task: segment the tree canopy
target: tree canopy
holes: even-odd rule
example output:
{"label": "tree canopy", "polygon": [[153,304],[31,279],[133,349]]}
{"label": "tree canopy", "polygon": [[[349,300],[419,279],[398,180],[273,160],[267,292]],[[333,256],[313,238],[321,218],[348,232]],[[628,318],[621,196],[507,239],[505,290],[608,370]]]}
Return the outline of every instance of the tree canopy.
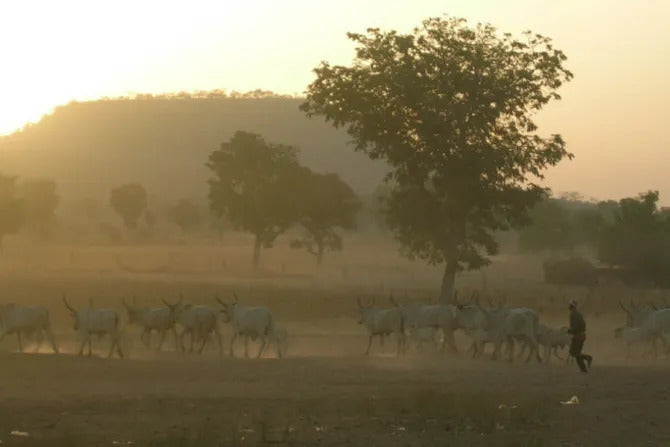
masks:
{"label": "tree canopy", "polygon": [[138,220],[147,211],[147,195],[146,191],[142,185],[135,183],[128,183],[111,190],[110,204],[113,209],[123,220],[125,226],[129,229],[133,229],[137,228]]}
{"label": "tree canopy", "polygon": [[356,149],[375,159],[385,159],[392,168],[386,179],[392,189],[386,204],[387,218],[404,254],[411,258],[418,257],[432,264],[445,263],[441,292],[442,301],[450,300],[457,270],[477,268],[490,262],[487,256],[497,253],[498,245],[493,235],[495,231],[526,222],[529,208],[546,195],[547,190],[538,184],[545,169],[570,156],[560,135],[539,136],[533,115],[550,101],[560,98],[556,90],[573,76],[563,65],[566,55],[553,47],[550,38],[528,32],[520,40],[507,33],[500,35],[492,25],[469,26],[465,20],[452,18],[431,18],[408,34],[370,29],[364,34],[349,33],[348,37],[356,43],[356,58],[351,66],[331,65],[325,61],[315,69],[317,78],[308,88],[306,102],[300,107],[310,116],[320,115],[337,127],[344,127],[352,138]]}
{"label": "tree canopy", "polygon": [[258,268],[261,248],[271,248],[276,238],[298,219],[299,208],[297,203],[302,169],[296,159],[297,149],[287,145],[268,143],[260,135],[238,130],[229,141],[222,143],[220,149],[211,153],[207,165],[212,170],[213,176],[209,182],[209,199],[212,210],[220,217],[225,216],[236,229],[252,233],[255,237],[253,256],[253,265]]}
{"label": "tree canopy", "polygon": [[356,215],[362,206],[350,186],[345,183],[337,174],[320,174],[307,171],[301,181],[300,195],[297,199],[300,205],[300,217],[299,222],[306,231],[307,235],[292,242],[293,248],[304,248],[315,257],[319,266],[322,262],[323,256],[326,250],[336,251],[342,249],[342,238],[337,232],[337,228],[350,230],[356,228]]}

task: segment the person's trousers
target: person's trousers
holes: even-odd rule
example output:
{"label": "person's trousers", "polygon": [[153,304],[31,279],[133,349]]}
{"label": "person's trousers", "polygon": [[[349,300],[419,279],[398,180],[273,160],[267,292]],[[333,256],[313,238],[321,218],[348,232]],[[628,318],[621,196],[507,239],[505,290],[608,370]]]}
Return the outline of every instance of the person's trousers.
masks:
{"label": "person's trousers", "polygon": [[587,354],[583,354],[582,351],[586,336],[583,332],[582,334],[574,334],[572,337],[569,354],[574,357],[579,367],[582,372],[587,372],[586,366],[584,362],[589,360],[591,356]]}

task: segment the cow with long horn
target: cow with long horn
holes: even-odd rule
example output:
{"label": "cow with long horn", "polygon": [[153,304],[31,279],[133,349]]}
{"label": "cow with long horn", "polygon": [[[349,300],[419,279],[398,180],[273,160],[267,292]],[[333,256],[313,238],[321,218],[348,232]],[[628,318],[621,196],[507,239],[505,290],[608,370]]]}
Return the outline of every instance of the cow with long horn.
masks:
{"label": "cow with long horn", "polygon": [[233,292],[234,301],[229,304],[217,297],[216,299],[222,307],[221,312],[223,316],[223,321],[231,324],[233,333],[230,343],[229,350],[230,357],[234,357],[234,344],[238,337],[244,337],[245,353],[245,357],[249,358],[248,343],[250,338],[253,340],[260,339],[261,345],[257,353],[256,358],[261,356],[269,339],[275,342],[277,349],[277,357],[282,358],[282,352],[279,334],[275,334],[276,329],[274,324],[274,320],[270,309],[266,307],[253,307],[240,304],[237,295]]}
{"label": "cow with long horn", "polygon": [[383,346],[383,337],[394,333],[397,340],[397,355],[401,354],[405,345],[404,317],[401,308],[394,302],[394,307],[387,309],[383,309],[374,307],[374,297],[369,306],[363,306],[359,296],[357,299],[360,317],[359,324],[365,325],[368,333],[369,339],[368,345],[364,354],[368,356],[374,335],[380,337],[380,346]]}
{"label": "cow with long horn", "polygon": [[133,305],[128,304],[124,298],[123,304],[127,311],[129,324],[136,324],[142,328],[142,332],[140,338],[145,345],[150,348],[152,331],[156,331],[161,337],[156,350],[160,351],[164,342],[167,332],[172,332],[175,342],[175,350],[179,349],[176,327],[176,316],[173,310],[174,306],[167,305],[163,307],[138,307],[133,299]]}
{"label": "cow with long horn", "polygon": [[99,338],[105,335],[110,335],[111,342],[108,357],[112,357],[115,346],[119,357],[123,358],[123,353],[120,346],[120,326],[121,320],[117,311],[113,309],[100,308],[95,310],[90,303],[89,309],[78,310],[72,307],[67,300],[64,293],[62,298],[66,308],[70,311],[74,320],[74,330],[78,332],[82,340],[78,355],[83,355],[83,351],[86,344],[88,344],[88,356],[92,355],[91,337],[96,334]]}
{"label": "cow with long horn", "polygon": [[179,337],[179,345],[182,350],[185,350],[184,341],[186,334],[190,334],[190,352],[193,352],[195,340],[198,340],[201,344],[197,352],[201,355],[212,333],[217,337],[220,356],[223,354],[222,338],[216,308],[206,305],[193,305],[189,303],[184,303],[181,295],[179,301],[173,305],[162,299],[163,303],[170,309],[170,312],[183,329]]}

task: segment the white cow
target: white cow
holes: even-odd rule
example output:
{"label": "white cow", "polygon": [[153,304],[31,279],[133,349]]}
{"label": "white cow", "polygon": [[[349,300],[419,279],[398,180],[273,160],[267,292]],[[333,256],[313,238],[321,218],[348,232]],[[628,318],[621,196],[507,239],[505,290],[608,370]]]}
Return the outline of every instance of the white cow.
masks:
{"label": "white cow", "polygon": [[522,340],[528,344],[530,348],[530,352],[526,361],[528,362],[534,353],[538,363],[541,363],[538,346],[537,338],[537,334],[539,326],[539,317],[536,311],[528,308],[517,308],[501,307],[495,310],[488,310],[480,307],[487,316],[488,323],[486,329],[488,338],[492,339],[495,346],[493,357],[495,359],[499,357],[503,343],[507,344],[509,355],[509,361],[513,361],[514,344],[516,340]]}
{"label": "white cow", "polygon": [[[271,337],[275,330],[273,318],[271,311],[266,307],[252,307],[239,304],[239,300],[236,294],[233,293],[234,300],[230,305],[217,297],[217,301],[221,304],[222,308],[223,321],[231,324],[233,333],[229,347],[229,355],[234,358],[234,344],[238,337],[242,336],[245,340],[245,357],[249,357],[248,346],[249,337],[253,340],[260,338],[261,344],[257,353],[256,358],[261,356],[267,344],[268,337]],[[281,358],[282,354],[278,343],[277,346],[277,356]]]}
{"label": "white cow", "polygon": [[111,357],[115,346],[120,359],[123,355],[119,342],[121,318],[116,310],[103,308],[78,310],[74,309],[67,301],[65,295],[63,295],[63,302],[74,318],[74,330],[77,331],[82,339],[82,343],[78,355],[83,355],[84,346],[88,343],[88,356],[92,356],[91,336],[96,334],[99,338],[105,335],[109,335],[111,340],[110,350],[108,356]]}
{"label": "white cow", "polygon": [[414,320],[410,323],[410,328],[419,328],[432,327],[436,329],[441,329],[443,333],[443,340],[441,344],[441,349],[444,349],[445,344],[448,344],[451,350],[456,353],[458,351],[455,343],[454,332],[458,327],[457,319],[457,308],[449,304],[441,304],[439,305],[430,305],[422,306],[418,311]]}
{"label": "white cow", "polygon": [[178,323],[184,328],[179,337],[179,344],[182,350],[185,350],[183,339],[187,333],[191,336],[190,352],[193,352],[194,342],[196,338],[202,343],[197,353],[202,353],[205,346],[212,333],[216,334],[219,348],[219,354],[222,355],[223,351],[221,334],[216,310],[212,306],[202,305],[183,304],[181,299],[174,305],[162,300],[168,307]]}
{"label": "white cow", "polygon": [[408,339],[408,345],[413,342],[416,346],[418,352],[421,353],[423,352],[423,345],[427,344],[437,351],[438,347],[438,333],[436,328],[431,326],[426,327],[415,327],[410,329]]}
{"label": "white cow", "polygon": [[395,334],[397,341],[397,355],[400,355],[405,344],[405,340],[404,319],[402,311],[397,305],[393,308],[383,309],[374,307],[374,298],[370,305],[364,306],[358,297],[358,304],[360,316],[359,323],[365,325],[369,335],[369,342],[364,355],[368,355],[372,342],[374,336],[379,336],[380,342],[380,346],[383,346],[384,336]]}
{"label": "white cow", "polygon": [[640,309],[632,303],[629,310],[620,302],[618,303],[627,315],[627,321],[626,326],[630,328],[640,328],[646,333],[650,333],[652,337],[652,348],[653,356],[656,357],[657,353],[656,343],[657,339],[661,340],[667,351],[668,345],[663,336],[664,333],[670,331],[670,308],[657,309],[655,306],[646,306]]}
{"label": "white cow", "polygon": [[12,303],[0,306],[0,324],[2,328],[0,335],[1,342],[7,334],[16,334],[18,341],[20,352],[23,352],[22,335],[36,334],[37,339],[37,343],[34,351],[37,352],[41,346],[43,339],[43,333],[46,333],[54,352],[58,354],[58,349],[55,342],[51,327],[49,311],[45,307],[38,306],[24,307]]}
{"label": "white cow", "polygon": [[[558,349],[564,349],[570,346],[571,337],[566,326],[559,329],[552,328],[543,324],[540,324],[536,334],[538,345],[545,347],[545,362],[549,364],[552,353],[557,359],[565,360],[558,355]],[[528,346],[527,344],[524,344],[519,355],[523,353]]]}
{"label": "white cow", "polygon": [[176,316],[168,306],[162,307],[149,307],[141,308],[130,305],[124,299],[123,303],[127,311],[129,324],[136,324],[142,328],[141,340],[149,349],[152,330],[155,331],[161,335],[157,350],[160,351],[168,331],[173,332],[175,343],[175,349],[179,350],[178,337],[176,327]]}
{"label": "white cow", "polygon": [[615,328],[614,335],[615,338],[624,340],[626,347],[626,358],[630,358],[631,348],[634,345],[646,345],[647,349],[643,351],[643,356],[653,351],[652,350],[652,345],[654,338],[653,332],[647,328],[637,327],[633,327],[623,326],[625,327]]}

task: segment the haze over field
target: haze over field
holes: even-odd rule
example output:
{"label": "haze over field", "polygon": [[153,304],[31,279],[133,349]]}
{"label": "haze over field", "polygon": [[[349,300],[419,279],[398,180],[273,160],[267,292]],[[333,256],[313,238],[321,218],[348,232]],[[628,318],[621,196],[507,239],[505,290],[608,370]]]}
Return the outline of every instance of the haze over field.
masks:
{"label": "haze over field", "polygon": [[610,446],[668,445],[668,418],[670,358],[670,214],[669,139],[666,126],[670,2],[665,1],[547,0],[317,0],[50,2],[25,0],[0,5],[0,395],[0,445],[114,445],[210,447],[216,445],[291,445]]}
{"label": "haze over field", "polygon": [[219,89],[246,91],[259,88],[279,93],[302,94],[313,77],[312,68],[321,60],[347,64],[353,56],[353,45],[345,39],[345,33],[373,26],[408,31],[426,17],[446,14],[494,24],[503,30],[517,33],[529,29],[547,35],[568,55],[568,67],[576,74],[575,79],[560,91],[564,99],[549,106],[540,116],[541,132],[563,134],[576,160],[562,164],[548,174],[547,184],[557,191],[578,191],[588,197],[614,199],[651,188],[660,190],[662,203],[670,196],[670,181],[666,175],[670,162],[666,156],[669,140],[664,124],[664,111],[670,99],[670,91],[662,87],[668,77],[669,33],[666,21],[670,13],[670,4],[663,1],[628,2],[610,0],[547,2],[527,0],[436,1],[398,2],[376,1],[359,2],[347,0],[331,4],[302,0],[287,2],[192,2],[187,5],[158,2],[118,2],[103,6],[82,2],[68,1],[55,4],[34,1],[12,2],[3,6],[0,31],[3,70],[0,76],[0,133],[8,134],[48,112],[55,106],[74,100],[92,100],[105,96],[124,96],[130,93],[156,93]]}

